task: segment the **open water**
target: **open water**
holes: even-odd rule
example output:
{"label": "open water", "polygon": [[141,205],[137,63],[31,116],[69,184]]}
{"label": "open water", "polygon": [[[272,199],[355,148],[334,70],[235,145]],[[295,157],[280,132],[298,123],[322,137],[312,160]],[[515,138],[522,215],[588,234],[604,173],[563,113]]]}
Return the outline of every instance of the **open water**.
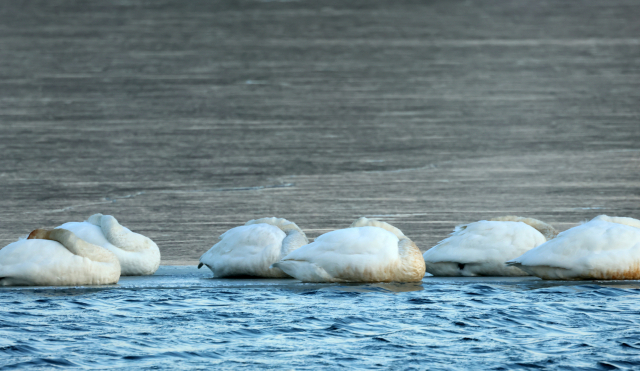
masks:
{"label": "open water", "polygon": [[276,369],[345,368],[376,369],[536,369],[584,370],[637,369],[640,365],[640,282],[574,282],[542,281],[536,278],[443,278],[425,277],[421,284],[304,284],[294,280],[241,279],[212,279],[209,270],[163,266],[154,277],[123,277],[118,285],[94,288],[12,288],[0,290],[0,363],[3,369],[29,368],[144,369]]}

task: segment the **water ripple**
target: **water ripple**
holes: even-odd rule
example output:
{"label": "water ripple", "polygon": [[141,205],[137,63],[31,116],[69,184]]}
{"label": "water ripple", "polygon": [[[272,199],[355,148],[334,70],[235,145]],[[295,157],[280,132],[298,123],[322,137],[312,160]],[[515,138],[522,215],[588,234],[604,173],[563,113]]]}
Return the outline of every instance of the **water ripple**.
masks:
{"label": "water ripple", "polygon": [[288,368],[401,368],[518,370],[523,369],[636,369],[640,364],[640,291],[637,284],[607,286],[597,283],[557,284],[459,283],[425,279],[422,285],[337,285],[311,286],[293,282],[289,285],[268,287],[214,287],[198,286],[173,289],[158,288],[42,289],[0,290],[0,367],[11,369],[85,368],[89,369],[120,368],[188,369],[205,365],[223,369]]}

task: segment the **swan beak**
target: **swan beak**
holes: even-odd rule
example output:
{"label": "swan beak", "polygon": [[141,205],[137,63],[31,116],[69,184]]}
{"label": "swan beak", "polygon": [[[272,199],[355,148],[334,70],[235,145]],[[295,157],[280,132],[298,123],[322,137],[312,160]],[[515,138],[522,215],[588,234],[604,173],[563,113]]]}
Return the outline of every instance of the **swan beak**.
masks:
{"label": "swan beak", "polygon": [[54,230],[50,229],[48,229],[40,228],[35,230],[30,233],[27,239],[49,239],[50,233]]}
{"label": "swan beak", "polygon": [[200,262],[197,268],[200,269],[204,264],[201,262]]}

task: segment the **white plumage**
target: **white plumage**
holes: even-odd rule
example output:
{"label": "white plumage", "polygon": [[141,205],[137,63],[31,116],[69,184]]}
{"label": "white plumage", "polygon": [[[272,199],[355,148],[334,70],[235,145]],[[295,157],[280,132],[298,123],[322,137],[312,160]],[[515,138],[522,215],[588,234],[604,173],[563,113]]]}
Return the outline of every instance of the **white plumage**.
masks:
{"label": "white plumage", "polygon": [[110,251],[116,255],[120,262],[121,266],[121,276],[127,276],[150,275],[156,272],[159,266],[161,257],[158,246],[149,238],[140,234],[131,231],[127,228],[119,224],[115,217],[109,215],[95,214],[88,218],[88,220],[83,222],[69,222],[57,227],[71,231],[80,238],[92,244],[100,246]]}
{"label": "white plumage", "polygon": [[559,234],[556,238],[545,243],[506,263],[544,279],[551,279],[574,280],[584,279],[588,280],[597,279],[615,280],[640,279],[640,221],[632,218],[618,217],[612,217],[601,215],[588,222],[570,229]]}
{"label": "white plumage", "polygon": [[80,285],[96,285],[117,283],[120,276],[120,265],[116,256],[110,251],[77,238],[72,232],[62,229],[53,230],[35,230],[28,239],[22,239],[6,246],[0,250],[0,286],[31,285],[61,286]]}
{"label": "white plumage", "polygon": [[201,256],[199,268],[204,265],[210,268],[215,277],[236,276],[244,275],[273,278],[289,277],[280,269],[271,267],[271,265],[299,247],[307,244],[308,240],[305,234],[296,224],[285,219],[272,217],[252,220],[241,226],[233,228],[222,234],[219,242]]}
{"label": "white plumage", "polygon": [[312,243],[302,247],[286,256],[279,262],[273,265],[281,269],[289,275],[306,282],[412,282],[422,280],[425,272],[425,266],[419,250],[412,241],[405,236],[400,230],[386,223],[364,218],[360,218],[352,224],[350,228],[333,231],[320,236]]}
{"label": "white plumage", "polygon": [[488,221],[484,220],[456,227],[450,238],[443,240],[423,254],[426,266],[426,271],[436,276],[520,276],[529,274],[515,267],[505,265],[506,261],[514,258],[547,241],[547,238],[552,238],[558,233],[554,228],[536,219],[507,216]]}

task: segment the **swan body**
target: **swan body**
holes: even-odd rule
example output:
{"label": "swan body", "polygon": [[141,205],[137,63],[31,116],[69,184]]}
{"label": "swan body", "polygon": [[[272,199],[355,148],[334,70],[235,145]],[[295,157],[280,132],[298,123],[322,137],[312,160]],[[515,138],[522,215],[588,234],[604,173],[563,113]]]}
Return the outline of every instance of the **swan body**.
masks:
{"label": "swan body", "polygon": [[58,286],[97,285],[114,284],[118,282],[120,275],[120,263],[114,254],[103,248],[89,243],[78,238],[71,232],[63,229],[47,230],[40,229],[33,232],[28,239],[22,239],[6,246],[0,250],[0,286]]}
{"label": "swan body", "polygon": [[535,219],[510,216],[493,219],[489,221],[483,220],[465,225],[457,226],[451,236],[443,240],[423,254],[426,266],[426,271],[436,276],[525,276],[529,274],[515,266],[506,266],[504,262],[519,256],[552,238],[558,233],[555,229],[547,224]]}
{"label": "swan body", "polygon": [[284,278],[289,276],[280,269],[270,266],[285,256],[296,249],[308,243],[306,235],[296,224],[285,219],[272,217],[252,220],[241,226],[233,228],[222,234],[219,242],[201,256],[199,268],[204,265],[211,269],[215,277],[236,276],[245,275],[272,278]]}
{"label": "swan body", "polygon": [[387,223],[368,219],[363,217],[354,222],[349,228],[329,232],[320,236],[313,242],[294,251],[272,266],[282,269],[286,273],[305,282],[412,282],[421,281],[425,273],[425,265],[419,250],[414,243],[399,230]]}
{"label": "swan body", "polygon": [[588,222],[570,229],[559,234],[556,238],[545,243],[506,263],[544,279],[577,280],[635,280],[640,279],[640,220],[623,217],[611,217],[604,215],[600,215]]}
{"label": "swan body", "polygon": [[150,238],[131,231],[127,228],[120,225],[114,217],[109,215],[95,214],[88,218],[88,220],[83,222],[69,222],[57,227],[71,231],[80,238],[92,244],[100,246],[114,253],[119,259],[121,266],[121,275],[126,276],[149,275],[154,274],[158,268],[160,263],[160,252],[158,247]]}

